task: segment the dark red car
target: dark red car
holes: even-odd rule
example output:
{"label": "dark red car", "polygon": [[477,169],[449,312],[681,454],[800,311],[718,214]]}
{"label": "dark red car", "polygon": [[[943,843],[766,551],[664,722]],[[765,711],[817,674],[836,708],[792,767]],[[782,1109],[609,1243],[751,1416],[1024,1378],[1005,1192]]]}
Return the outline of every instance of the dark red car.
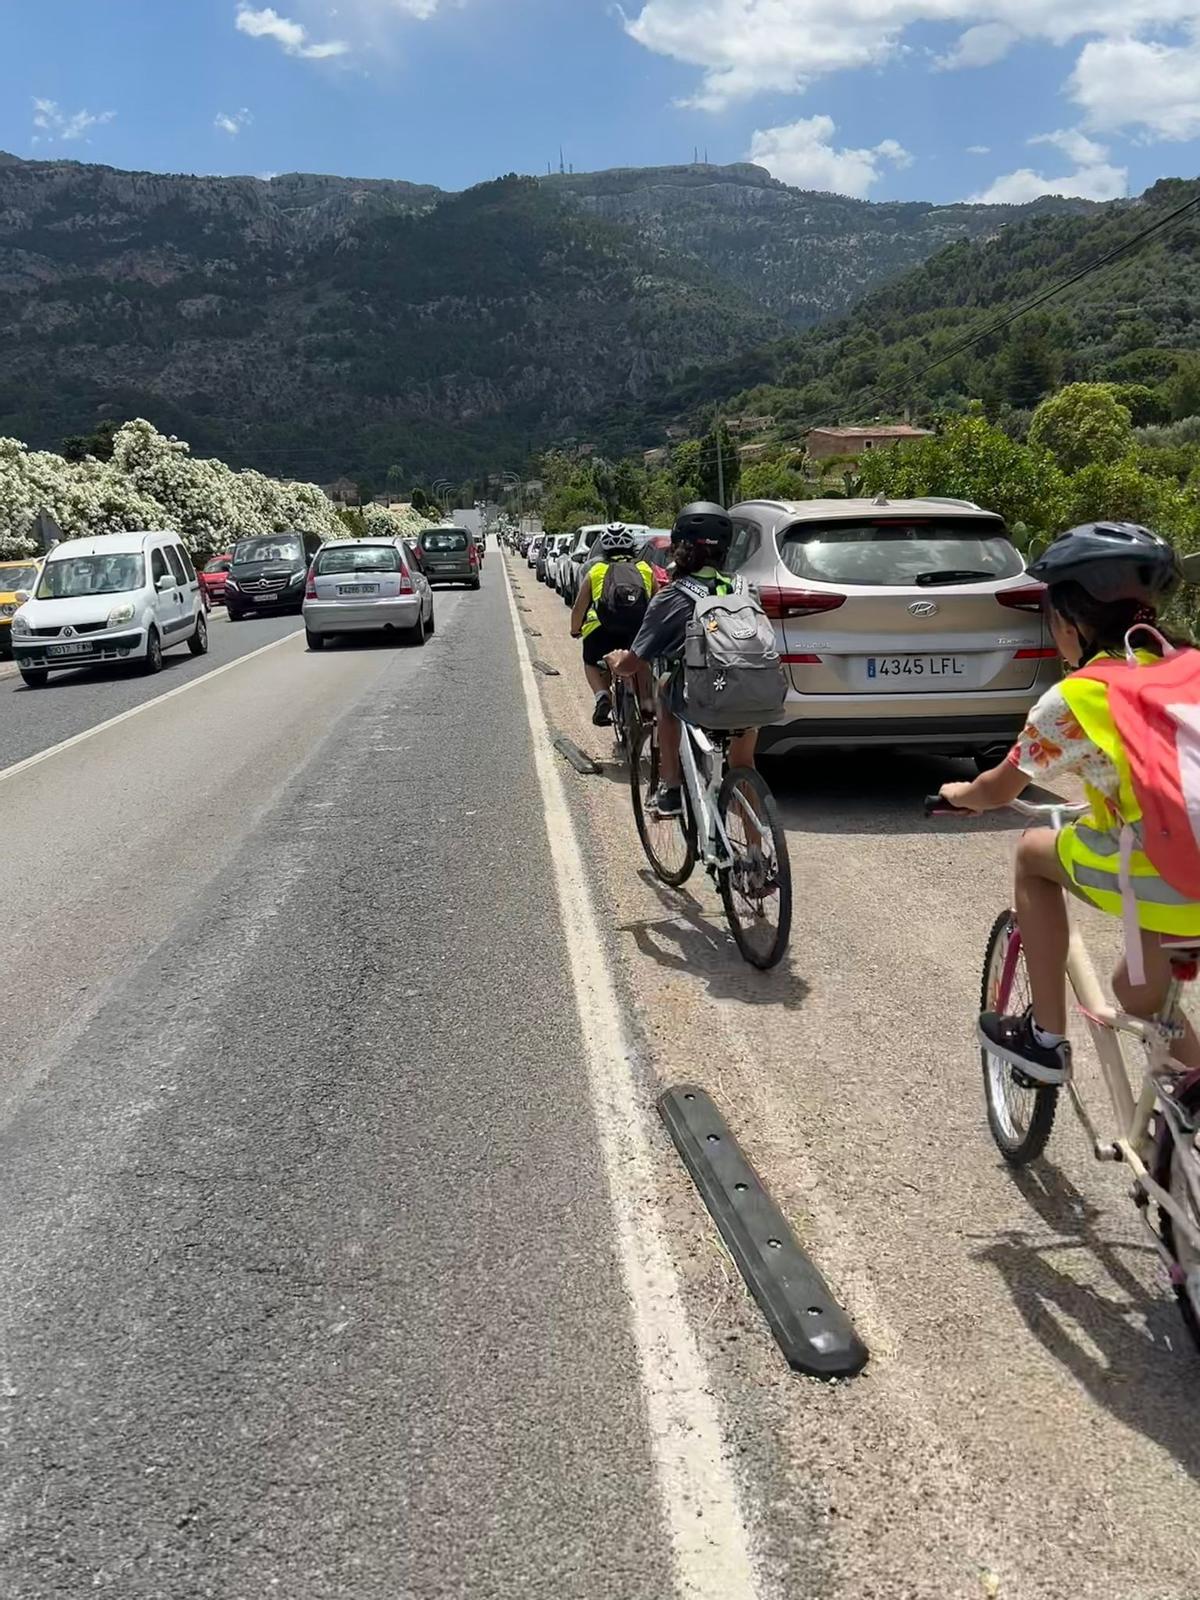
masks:
{"label": "dark red car", "polygon": [[225,597],[225,577],[232,563],[232,553],[224,553],[209,560],[198,574],[203,593],[210,604],[223,604]]}

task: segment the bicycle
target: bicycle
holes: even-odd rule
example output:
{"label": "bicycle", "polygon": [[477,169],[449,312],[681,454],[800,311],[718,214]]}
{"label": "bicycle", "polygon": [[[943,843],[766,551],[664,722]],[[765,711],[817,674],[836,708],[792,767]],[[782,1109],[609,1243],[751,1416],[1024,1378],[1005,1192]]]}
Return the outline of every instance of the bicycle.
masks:
{"label": "bicycle", "polygon": [[699,858],[717,885],[733,937],[743,958],[763,971],[778,964],[788,946],[792,914],[792,889],[788,848],[774,798],[758,772],[750,768],[727,768],[729,734],[711,734],[681,718],[682,817],[661,817],[653,810],[652,799],[660,784],[658,720],[643,725],[630,758],[631,793],[636,824],[645,853],[658,879],[672,887],[681,887],[691,875]]}
{"label": "bicycle", "polygon": [[[1173,973],[1163,1012],[1149,1021],[1110,1008],[1075,921],[1071,917],[1067,977],[1096,1049],[1117,1130],[1113,1139],[1100,1136],[1073,1078],[1064,1086],[1098,1161],[1125,1163],[1134,1175],[1131,1194],[1164,1264],[1190,1336],[1200,1347],[1200,1070],[1187,1069],[1171,1055],[1183,986],[1200,975],[1200,938],[1163,940]],[[981,1045],[986,1107],[991,1133],[1004,1159],[1012,1166],[1025,1166],[1043,1153],[1053,1128],[1061,1088],[1038,1084]],[[982,977],[981,1009],[1016,1015],[1032,1004],[1019,928],[1012,910],[998,915],[988,937]],[[1065,820],[1086,814],[1086,807],[1060,805],[1040,806],[1017,800],[1010,809],[1060,829]],[[1121,1034],[1138,1039],[1147,1054],[1142,1086],[1135,1099]],[[932,795],[925,802],[926,815],[971,815]],[[1157,1209],[1157,1228],[1150,1214],[1151,1202]]]}
{"label": "bicycle", "polygon": [[636,749],[647,715],[643,710],[636,680],[613,676],[612,681],[612,722],[616,747],[626,760],[630,760],[632,752]]}

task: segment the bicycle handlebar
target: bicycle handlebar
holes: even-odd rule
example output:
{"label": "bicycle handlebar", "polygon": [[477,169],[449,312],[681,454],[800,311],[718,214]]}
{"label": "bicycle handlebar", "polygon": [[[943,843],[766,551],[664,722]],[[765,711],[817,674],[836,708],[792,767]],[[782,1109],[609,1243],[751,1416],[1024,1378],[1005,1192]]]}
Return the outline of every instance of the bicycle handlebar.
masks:
{"label": "bicycle handlebar", "polygon": [[[1086,805],[1073,805],[1065,803],[1035,804],[1018,798],[1010,802],[1006,808],[1029,818],[1061,823],[1063,819],[1073,819],[1085,815],[1090,808]],[[977,814],[965,808],[953,806],[939,794],[925,796],[924,812],[927,817],[938,816],[969,817]]]}

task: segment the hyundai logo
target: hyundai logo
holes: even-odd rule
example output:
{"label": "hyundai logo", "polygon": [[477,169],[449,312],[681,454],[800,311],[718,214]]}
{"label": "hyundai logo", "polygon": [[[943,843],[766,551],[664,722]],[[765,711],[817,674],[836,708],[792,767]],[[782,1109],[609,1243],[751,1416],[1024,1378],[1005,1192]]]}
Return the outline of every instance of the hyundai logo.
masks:
{"label": "hyundai logo", "polygon": [[938,612],[938,607],[936,603],[931,601],[918,601],[910,604],[907,609],[914,617],[925,618],[935,616]]}

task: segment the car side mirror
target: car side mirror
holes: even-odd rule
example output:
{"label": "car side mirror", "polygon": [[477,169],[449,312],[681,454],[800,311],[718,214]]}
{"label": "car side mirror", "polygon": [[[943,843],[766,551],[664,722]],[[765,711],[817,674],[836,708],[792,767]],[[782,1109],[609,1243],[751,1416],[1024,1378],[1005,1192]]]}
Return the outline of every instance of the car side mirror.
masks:
{"label": "car side mirror", "polygon": [[1184,581],[1192,584],[1200,583],[1200,552],[1192,552],[1182,556],[1179,563]]}
{"label": "car side mirror", "polygon": [[155,587],[158,592],[163,592],[176,586],[174,578],[169,574],[163,574],[157,579]]}

